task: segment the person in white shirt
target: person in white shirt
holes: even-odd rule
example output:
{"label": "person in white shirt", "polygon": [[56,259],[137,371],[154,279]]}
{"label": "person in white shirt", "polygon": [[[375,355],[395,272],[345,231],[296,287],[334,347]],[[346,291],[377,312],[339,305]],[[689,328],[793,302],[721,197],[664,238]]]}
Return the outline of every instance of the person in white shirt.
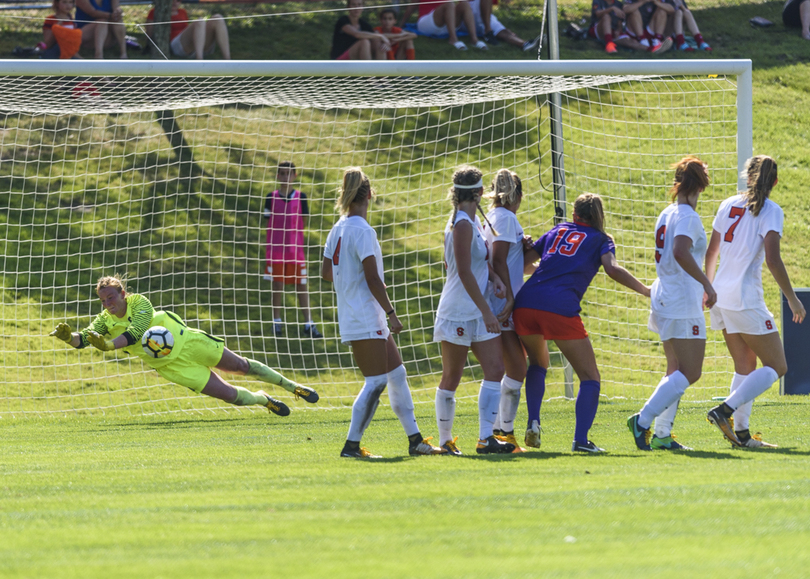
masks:
{"label": "person in white shirt", "polygon": [[446,279],[437,309],[433,341],[441,343],[442,375],[436,395],[436,411],[441,445],[449,454],[462,455],[452,435],[452,428],[455,415],[455,394],[467,362],[468,352],[471,348],[482,369],[484,376],[479,392],[479,438],[476,450],[479,454],[514,452],[515,445],[497,439],[493,432],[494,421],[499,411],[500,391],[504,370],[499,325],[508,318],[508,311],[501,321],[492,313],[485,297],[488,279],[492,279],[495,294],[505,298],[503,283],[489,267],[490,249],[475,210],[482,211],[479,204],[484,192],[482,173],[474,167],[462,166],[453,174],[453,183],[448,196],[454,208],[444,232],[444,248]]}
{"label": "person in white shirt", "polygon": [[[514,297],[524,284],[524,270],[533,271],[533,263],[524,268],[524,231],[516,216],[523,197],[522,182],[517,174],[505,168],[499,170],[486,197],[491,200],[491,210],[486,214],[487,223],[484,227],[485,238],[492,249],[492,269],[501,279],[505,287],[505,298],[500,298],[488,291],[487,300],[493,313],[500,317],[509,316],[501,324],[501,337],[505,374],[501,382],[499,412],[494,424],[494,434],[515,446],[515,452],[523,452],[514,436],[514,422],[520,401],[521,389],[527,370],[526,355],[516,333],[511,313],[514,305]],[[527,446],[538,448],[540,444],[540,426],[530,425],[525,437]]]}
{"label": "person in white shirt", "polygon": [[[713,223],[713,230],[706,256],[705,271],[718,293],[718,300],[710,312],[712,330],[721,330],[735,367],[729,395],[722,404],[712,409],[707,417],[715,424],[730,417],[736,439],[731,443],[749,447],[776,447],[763,441],[760,434],[750,435],[749,422],[753,400],[787,372],[785,353],[772,315],[765,305],[762,283],[762,266],[765,261],[779,287],[786,297],[795,323],[801,323],[807,313],[794,291],[780,253],[780,241],[783,229],[784,215],[782,209],[768,197],[778,181],[776,163],[771,157],[760,155],[747,160],[743,174],[747,180],[747,190],[722,202]],[[757,358],[762,362],[762,367],[756,370]],[[718,255],[721,264],[716,271]]]}
{"label": "person in white shirt", "polygon": [[443,450],[430,444],[430,438],[423,438],[416,423],[413,403],[404,366],[391,332],[398,334],[403,328],[387,295],[383,275],[382,256],[375,230],[366,222],[369,204],[374,195],[369,179],[360,168],[353,167],[345,171],[337,205],[341,217],[329,233],[325,247],[322,268],[323,279],[334,283],[338,301],[338,315],[339,329],[342,343],[349,343],[356,363],[365,378],[364,385],[354,402],[349,432],[340,457],[381,458],[360,447],[360,441],[378,406],[380,396],[388,385],[391,408],[399,419],[409,439],[409,455],[444,454]]}
{"label": "person in white shirt", "polygon": [[[710,307],[717,301],[717,295],[711,283],[700,267],[706,251],[707,237],[696,208],[700,195],[709,183],[707,165],[697,158],[689,156],[673,165],[675,171],[674,184],[671,190],[672,202],[660,215],[655,224],[656,266],[657,278],[651,288],[651,310],[648,326],[650,330],[660,335],[667,361],[666,374],[640,412],[630,417],[627,423],[638,449],[691,450],[675,440],[671,432],[680,399],[688,386],[696,382],[701,375],[705,351],[706,333],[703,305]],[[656,423],[654,436],[650,429],[654,418]]]}

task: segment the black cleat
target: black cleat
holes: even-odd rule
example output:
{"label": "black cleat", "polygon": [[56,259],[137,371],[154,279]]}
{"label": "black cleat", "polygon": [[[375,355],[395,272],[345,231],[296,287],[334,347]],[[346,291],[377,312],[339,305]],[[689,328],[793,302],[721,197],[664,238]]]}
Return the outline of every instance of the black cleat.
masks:
{"label": "black cleat", "polygon": [[269,412],[273,413],[280,416],[285,417],[290,414],[290,410],[288,406],[282,402],[271,397],[264,391],[260,391],[268,400],[267,404],[265,405]]}
{"label": "black cleat", "polygon": [[305,337],[309,337],[314,339],[323,337],[322,333],[320,332],[314,324],[313,324],[308,327],[303,327],[301,334]]}
{"label": "black cleat", "polygon": [[585,443],[574,441],[572,447],[572,451],[576,452],[593,453],[601,453],[606,452],[605,449],[601,448],[596,445],[591,441],[588,441]]}
{"label": "black cleat", "polygon": [[634,438],[637,448],[640,450],[650,451],[651,449],[650,442],[652,434],[650,428],[642,429],[638,424],[639,414],[635,414],[628,418],[627,423],[629,429]]}
{"label": "black cleat", "polygon": [[476,452],[479,454],[504,454],[513,453],[515,449],[515,445],[499,440],[493,435],[485,439],[479,439],[476,448]]}
{"label": "black cleat", "polygon": [[310,403],[315,403],[319,400],[319,396],[317,392],[313,389],[309,387],[298,384],[297,383],[292,393],[298,398],[301,398]]}
{"label": "black cleat", "polygon": [[735,433],[733,424],[729,417],[722,412],[723,404],[710,410],[707,416],[707,420],[718,428],[727,440],[735,446],[742,446],[742,444]]}

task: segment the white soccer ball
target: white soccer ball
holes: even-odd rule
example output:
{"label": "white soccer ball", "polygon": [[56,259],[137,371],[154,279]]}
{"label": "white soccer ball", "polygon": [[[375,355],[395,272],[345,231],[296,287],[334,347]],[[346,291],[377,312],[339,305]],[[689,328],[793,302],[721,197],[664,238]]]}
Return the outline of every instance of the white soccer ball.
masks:
{"label": "white soccer ball", "polygon": [[167,328],[160,326],[155,326],[148,329],[144,334],[142,338],[142,346],[147,355],[154,358],[161,358],[170,354],[174,345],[174,339],[172,334]]}

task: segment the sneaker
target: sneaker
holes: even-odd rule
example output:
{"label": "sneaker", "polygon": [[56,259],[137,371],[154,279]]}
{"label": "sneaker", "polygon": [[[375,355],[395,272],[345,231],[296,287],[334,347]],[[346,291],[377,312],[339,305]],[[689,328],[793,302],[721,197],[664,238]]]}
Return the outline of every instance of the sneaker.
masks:
{"label": "sneaker", "polygon": [[466,51],[467,47],[465,43],[459,40],[456,41],[456,42],[451,45],[458,50],[462,51]]}
{"label": "sneaker", "polygon": [[290,415],[290,410],[288,406],[282,402],[271,397],[267,393],[263,391],[259,391],[259,393],[265,396],[269,400],[265,406],[268,410],[270,412],[283,417]]}
{"label": "sneaker", "polygon": [[587,441],[586,443],[579,442],[575,440],[572,446],[572,451],[576,452],[597,453],[605,452],[605,449],[601,448],[596,445],[591,441]]}
{"label": "sneaker", "polygon": [[488,51],[488,47],[489,48],[485,42],[479,39],[475,44],[474,46],[478,49],[484,51]]}
{"label": "sneaker", "polygon": [[379,459],[384,457],[372,454],[367,448],[363,447],[356,450],[350,450],[345,448],[340,452],[340,457],[360,458],[375,459]]}
{"label": "sneaker", "polygon": [[676,436],[672,435],[660,438],[654,435],[653,436],[650,445],[652,449],[663,450],[694,450],[694,449],[681,444],[675,440]]}
{"label": "sneaker", "polygon": [[296,397],[296,399],[301,398],[310,403],[315,403],[319,401],[319,396],[317,392],[313,389],[309,387],[298,384],[296,384],[293,393]]}
{"label": "sneaker", "polygon": [[508,434],[500,435],[494,435],[499,441],[511,444],[515,447],[512,453],[519,453],[526,452],[526,449],[522,448],[519,445],[513,432]]}
{"label": "sneaker", "polygon": [[522,46],[522,51],[527,52],[536,49],[540,43],[542,38],[542,34],[537,36],[532,40],[526,41]]}
{"label": "sneaker", "polygon": [[750,448],[778,448],[778,445],[769,443],[763,441],[761,433],[757,433],[751,436],[747,439],[740,439],[742,446]]}
{"label": "sneaker", "polygon": [[445,450],[444,454],[457,456],[461,456],[462,453],[456,444],[458,437],[456,437],[451,441],[449,441],[440,446]]}
{"label": "sneaker", "polygon": [[725,416],[722,411],[722,406],[717,406],[709,411],[707,415],[707,420],[721,431],[725,438],[735,446],[742,446],[742,444],[737,437],[733,427],[733,423],[730,418]]}
{"label": "sneaker", "polygon": [[274,323],[274,332],[275,336],[279,337],[283,336],[283,329],[282,324],[276,323]]}
{"label": "sneaker", "polygon": [[687,42],[684,42],[684,43],[678,46],[678,49],[685,52],[694,52],[695,50],[694,48],[690,46]]}
{"label": "sneaker", "polygon": [[616,54],[618,51],[615,42],[612,42],[612,41],[607,43],[605,49],[606,53],[611,54]]}
{"label": "sneaker", "polygon": [[308,327],[303,327],[301,334],[305,337],[309,337],[314,339],[317,338],[322,338],[323,336],[318,330],[314,324],[312,324]]}
{"label": "sneaker", "polygon": [[492,46],[496,46],[500,44],[500,42],[492,31],[485,33],[483,38],[486,43],[492,45]]}
{"label": "sneaker", "polygon": [[542,430],[539,421],[534,420],[527,430],[525,434],[524,441],[527,447],[536,448],[540,448],[541,444],[541,434]]}
{"label": "sneaker", "polygon": [[656,52],[659,48],[661,45],[661,41],[656,38],[651,38],[650,40],[650,44],[649,51],[652,52]]}
{"label": "sneaker", "polygon": [[713,51],[710,45],[704,41],[705,42],[700,43],[699,48],[700,50],[709,52]]}
{"label": "sneaker", "polygon": [[476,451],[478,454],[511,453],[515,450],[515,445],[498,440],[494,435],[493,435],[485,439],[479,439],[476,447]]}
{"label": "sneaker", "polygon": [[449,452],[447,449],[440,447],[433,446],[429,441],[433,439],[433,437],[427,437],[415,446],[409,446],[409,455],[413,456],[445,454]]}
{"label": "sneaker", "polygon": [[650,441],[652,433],[649,428],[643,430],[638,424],[639,414],[635,414],[628,418],[627,423],[629,429],[634,438],[636,445],[638,449],[647,451],[651,450]]}
{"label": "sneaker", "polygon": [[659,42],[657,45],[653,44],[651,48],[651,52],[657,55],[660,55],[668,51],[674,44],[671,38],[667,38],[662,41],[664,42]]}

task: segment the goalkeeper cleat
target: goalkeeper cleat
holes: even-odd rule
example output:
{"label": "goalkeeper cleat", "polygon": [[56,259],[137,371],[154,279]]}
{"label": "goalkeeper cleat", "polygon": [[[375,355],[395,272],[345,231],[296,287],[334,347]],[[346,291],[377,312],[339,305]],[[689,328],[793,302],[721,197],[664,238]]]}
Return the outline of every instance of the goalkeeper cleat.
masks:
{"label": "goalkeeper cleat", "polygon": [[290,410],[288,406],[282,402],[271,397],[267,393],[263,391],[258,392],[263,395],[267,398],[268,402],[265,406],[268,410],[270,412],[283,417],[290,415]]}
{"label": "goalkeeper cleat", "polygon": [[311,338],[315,339],[323,337],[322,333],[318,330],[314,323],[308,327],[304,327],[301,332],[302,336]]}
{"label": "goalkeeper cleat", "polygon": [[650,441],[652,433],[649,428],[644,429],[639,426],[638,422],[640,414],[635,414],[628,418],[627,423],[629,429],[634,438],[635,443],[638,449],[647,451],[651,450]]}
{"label": "goalkeeper cleat", "polygon": [[584,442],[579,442],[575,440],[572,446],[572,451],[576,452],[593,453],[601,453],[606,452],[605,449],[601,448],[596,445],[591,441]]}
{"label": "goalkeeper cleat", "polygon": [[512,453],[515,449],[515,445],[498,440],[494,435],[493,435],[485,439],[479,439],[476,448],[476,452],[479,454],[505,454]]}
{"label": "goalkeeper cleat", "polygon": [[527,447],[534,448],[540,448],[541,444],[541,434],[542,430],[539,421],[533,420],[530,427],[526,431],[524,439],[524,442]]}
{"label": "goalkeeper cleat", "polygon": [[737,433],[743,447],[752,448],[778,448],[778,445],[769,443],[763,441],[761,433],[757,433],[753,435],[749,435],[747,439],[742,437]]}
{"label": "goalkeeper cleat", "polygon": [[511,444],[515,447],[512,453],[521,453],[526,452],[526,449],[520,447],[513,432],[508,434],[498,435],[494,435],[499,441]]}
{"label": "goalkeeper cleat", "polygon": [[707,416],[707,420],[718,428],[727,440],[735,446],[742,446],[742,444],[737,437],[734,429],[732,417],[726,416],[723,412],[723,404],[710,410]]}
{"label": "goalkeeper cleat", "polygon": [[379,455],[375,455],[368,450],[367,448],[363,447],[356,449],[348,449],[344,447],[340,454],[340,457],[358,458],[373,459],[379,459],[384,457]]}
{"label": "goalkeeper cleat", "polygon": [[433,437],[427,437],[417,444],[409,446],[409,455],[413,456],[432,455],[444,454],[449,453],[447,449],[440,447],[433,446],[429,441],[433,439]]}
{"label": "goalkeeper cleat", "polygon": [[447,452],[443,454],[456,456],[461,456],[462,453],[456,444],[458,437],[456,437],[440,446]]}
{"label": "goalkeeper cleat", "polygon": [[652,438],[650,446],[655,450],[684,450],[688,451],[694,449],[681,444],[675,440],[676,436],[672,435],[665,437],[658,437],[654,435]]}
{"label": "goalkeeper cleat", "polygon": [[298,384],[296,384],[294,388],[293,393],[296,397],[296,399],[301,398],[310,403],[314,403],[318,402],[319,396],[317,392],[313,389],[309,387]]}

